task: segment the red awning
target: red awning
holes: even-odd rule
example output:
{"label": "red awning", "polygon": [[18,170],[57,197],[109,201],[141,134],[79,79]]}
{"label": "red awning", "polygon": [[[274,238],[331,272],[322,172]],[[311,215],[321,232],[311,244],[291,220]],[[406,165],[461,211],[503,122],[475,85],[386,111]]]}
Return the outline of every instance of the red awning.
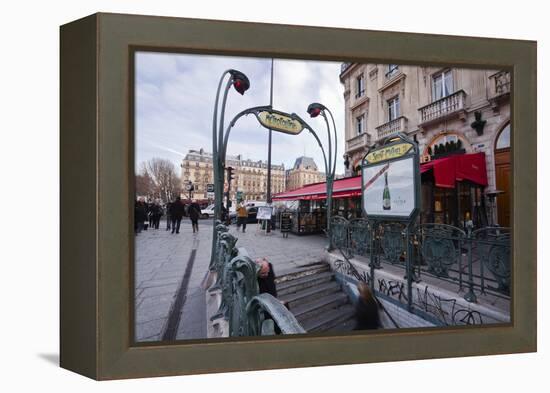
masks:
{"label": "red awning", "polygon": [[456,181],[460,181],[467,180],[482,186],[487,186],[488,182],[487,177],[485,155],[484,153],[475,153],[469,154],[455,155],[430,161],[420,165],[421,174],[433,169],[434,178],[436,186],[444,188],[454,188]]}
{"label": "red awning", "polygon": [[[326,182],[316,183],[308,185],[298,189],[277,194],[272,197],[272,199],[277,201],[288,200],[317,200],[326,198]],[[337,198],[361,196],[361,176],[353,177],[335,180],[333,186],[333,198]]]}
{"label": "red awning", "polygon": [[[454,188],[456,181],[460,181],[467,180],[483,186],[487,186],[487,177],[485,159],[485,153],[468,154],[456,155],[434,160],[420,165],[420,171],[423,173],[433,169],[436,187]],[[326,182],[307,185],[298,189],[277,194],[271,198],[276,201],[293,200],[315,200],[326,199]],[[333,198],[356,197],[361,197],[361,176],[357,176],[336,180],[333,185]]]}

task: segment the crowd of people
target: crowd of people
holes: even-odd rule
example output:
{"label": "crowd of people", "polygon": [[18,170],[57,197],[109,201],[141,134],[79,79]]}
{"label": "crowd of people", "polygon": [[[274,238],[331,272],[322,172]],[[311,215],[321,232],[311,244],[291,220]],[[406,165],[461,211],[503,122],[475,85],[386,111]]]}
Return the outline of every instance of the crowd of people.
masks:
{"label": "crowd of people", "polygon": [[142,231],[149,228],[158,230],[160,226],[161,217],[166,216],[166,230],[174,234],[179,234],[181,223],[184,216],[189,216],[193,229],[193,233],[199,232],[198,221],[201,215],[201,207],[194,199],[190,204],[185,204],[178,195],[175,200],[164,205],[158,199],[152,202],[146,202],[144,198],[139,198],[135,201],[134,210],[134,228],[136,235]]}

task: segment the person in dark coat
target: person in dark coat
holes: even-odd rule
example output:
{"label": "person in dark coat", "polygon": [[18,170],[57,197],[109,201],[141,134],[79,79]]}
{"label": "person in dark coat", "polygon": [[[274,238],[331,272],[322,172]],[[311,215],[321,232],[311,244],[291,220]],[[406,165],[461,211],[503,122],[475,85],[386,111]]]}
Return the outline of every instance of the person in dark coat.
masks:
{"label": "person in dark coat", "polygon": [[199,231],[198,222],[199,218],[201,214],[201,209],[199,205],[197,204],[195,200],[193,200],[191,204],[189,206],[187,210],[190,219],[192,224],[193,232],[194,233]]}
{"label": "person in dark coat", "polygon": [[134,217],[135,221],[135,229],[136,233],[140,233],[144,228],[145,222],[147,218],[147,209],[145,203],[142,198],[139,198],[135,203],[135,207],[134,211],[135,215]]}
{"label": "person in dark coat", "polygon": [[181,199],[178,195],[175,200],[171,205],[170,210],[171,223],[172,229],[171,233],[175,233],[179,234],[179,231],[182,218],[183,217],[185,208],[183,202],[182,204]]}
{"label": "person in dark coat", "polygon": [[378,329],[380,326],[379,311],[377,302],[373,295],[371,290],[367,284],[362,281],[358,283],[359,298],[356,307],[356,325],[354,329],[355,330]]}
{"label": "person in dark coat", "polygon": [[268,293],[277,298],[277,291],[275,281],[275,275],[273,267],[271,263],[264,257],[256,259],[256,263],[261,267],[258,273],[258,279],[259,293]]}
{"label": "person in dark coat", "polygon": [[171,229],[171,220],[170,211],[172,203],[170,202],[168,202],[165,207],[166,219],[166,229],[167,231]]}
{"label": "person in dark coat", "polygon": [[150,223],[151,221],[151,227],[154,229],[159,229],[160,223],[160,219],[162,215],[162,209],[160,205],[159,201],[155,201],[151,206],[150,209],[150,213],[149,213],[151,218]]}

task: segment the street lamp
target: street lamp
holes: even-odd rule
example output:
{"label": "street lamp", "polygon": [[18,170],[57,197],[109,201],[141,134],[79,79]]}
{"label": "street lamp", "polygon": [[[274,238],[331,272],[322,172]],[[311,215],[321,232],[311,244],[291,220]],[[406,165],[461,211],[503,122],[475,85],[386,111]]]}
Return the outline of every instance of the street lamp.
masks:
{"label": "street lamp", "polygon": [[[324,118],[327,129],[328,139],[328,163],[325,157],[326,182],[327,194],[327,233],[329,237],[329,250],[333,249],[332,240],[330,219],[331,221],[332,205],[332,197],[335,174],[337,147],[337,132],[334,118],[330,110],[322,104],[318,103],[313,103],[308,106],[307,111],[311,118],[317,117],[320,115]],[[332,134],[326,114],[327,111],[331,117],[333,128],[333,136]],[[332,140],[334,137],[334,152],[332,149]]]}
{"label": "street lamp", "polygon": [[[242,95],[250,88],[250,83],[248,77],[243,73],[237,70],[230,69],[223,72],[220,78],[216,94],[213,117],[212,136],[212,143],[214,186],[214,221],[221,218],[221,208],[223,196],[224,172],[224,162],[220,153],[223,145],[224,131],[224,122],[225,110],[229,89],[233,86],[236,91]],[[213,237],[211,257],[211,262],[215,259],[216,230],[216,226],[213,224]],[[224,89],[221,107],[219,111],[220,115],[219,124],[218,123],[218,111],[220,94],[224,79],[229,75]]]}

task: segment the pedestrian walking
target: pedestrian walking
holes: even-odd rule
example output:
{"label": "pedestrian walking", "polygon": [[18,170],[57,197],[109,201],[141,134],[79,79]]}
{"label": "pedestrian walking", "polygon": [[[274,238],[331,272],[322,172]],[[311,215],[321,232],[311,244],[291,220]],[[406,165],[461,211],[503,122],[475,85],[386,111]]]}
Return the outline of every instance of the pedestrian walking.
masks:
{"label": "pedestrian walking", "polygon": [[179,234],[179,231],[182,218],[183,217],[185,208],[183,202],[182,204],[181,199],[178,195],[175,200],[171,205],[170,209],[171,223],[172,229],[171,233]]}
{"label": "pedestrian walking", "polygon": [[142,198],[139,198],[135,203],[134,215],[135,225],[135,230],[136,234],[141,233],[141,232],[144,228],[146,219],[147,219],[147,209],[145,203]]}
{"label": "pedestrian walking", "polygon": [[171,215],[170,217],[171,202],[168,202],[165,207],[166,219],[166,229],[167,231],[171,229]]}
{"label": "pedestrian walking", "polygon": [[246,208],[242,202],[237,209],[237,227],[239,230],[242,224],[242,232],[244,233],[246,229],[246,227],[248,216],[248,212]]}
{"label": "pedestrian walking", "polygon": [[162,209],[158,200],[157,200],[150,206],[151,227],[158,230],[160,225],[160,219],[162,216]]}
{"label": "pedestrian walking", "polygon": [[192,202],[189,206],[187,210],[189,216],[192,224],[193,233],[199,232],[198,221],[201,214],[201,210],[200,206],[196,203],[196,200],[192,200]]}
{"label": "pedestrian walking", "polygon": [[361,281],[357,286],[359,293],[359,297],[356,306],[356,325],[354,330],[377,329],[380,327],[379,312],[377,302],[369,287],[366,283]]}
{"label": "pedestrian walking", "polygon": [[268,293],[277,298],[277,293],[275,281],[275,275],[273,267],[271,263],[264,256],[263,258],[258,258],[255,262],[259,265],[260,269],[258,273],[258,278],[257,278],[259,289],[259,293]]}

